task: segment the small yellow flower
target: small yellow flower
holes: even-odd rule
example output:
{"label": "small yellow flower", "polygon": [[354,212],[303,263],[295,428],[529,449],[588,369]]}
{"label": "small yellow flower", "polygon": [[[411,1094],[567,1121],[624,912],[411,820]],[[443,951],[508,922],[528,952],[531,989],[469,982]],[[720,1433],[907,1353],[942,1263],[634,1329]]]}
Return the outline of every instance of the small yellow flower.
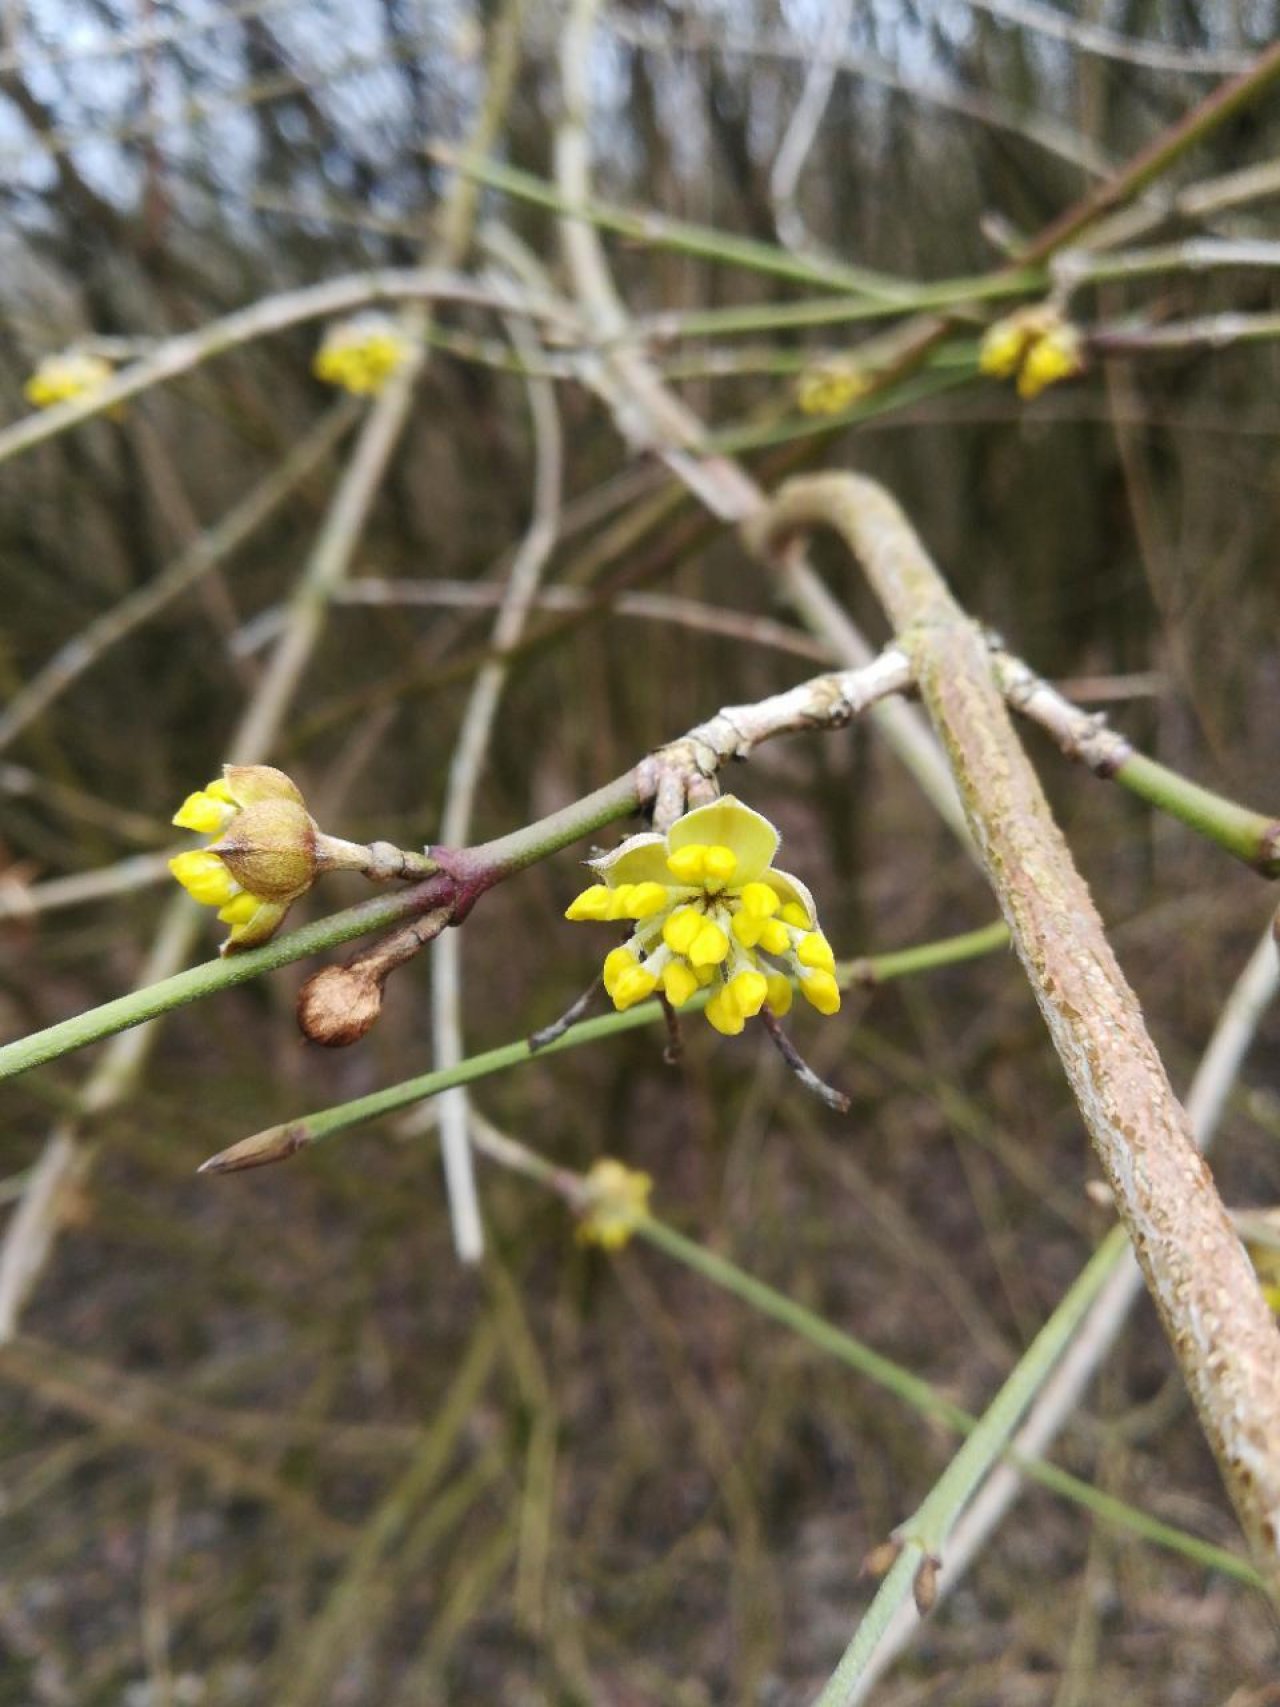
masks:
{"label": "small yellow flower", "polygon": [[396,321],[382,313],[370,312],[358,315],[329,327],[313,361],[313,371],[322,381],[340,386],[357,395],[371,395],[381,391],[390,377],[400,368],[410,353],[409,341]]}
{"label": "small yellow flower", "polygon": [[63,402],[90,396],[102,389],[113,377],[113,367],[104,357],[72,349],[48,357],[41,361],[26,382],[24,388],[24,396],[35,408],[47,408]]}
{"label": "small yellow flower", "polygon": [[813,898],[800,881],[770,865],[781,838],[768,820],[730,795],[680,817],[665,837],[652,832],[634,835],[609,854],[589,863],[599,880],[581,893],[565,912],[572,921],[634,921],[629,940],[609,953],[604,962],[604,987],[618,1010],[626,1010],[661,990],[673,1007],[682,1007],[699,989],[712,988],[704,1013],[714,1029],[735,1036],[767,1003],[776,1014],[784,1014],[791,1004],[793,975],[809,1003],[826,1015],[841,1007],[831,947],[819,928]]}
{"label": "small yellow flower", "polygon": [[1083,371],[1084,362],[1080,336],[1074,327],[1064,322],[1033,343],[1024,360],[1017,381],[1018,395],[1025,400],[1033,398],[1050,385],[1075,377]]}
{"label": "small yellow flower", "polygon": [[1027,401],[1049,386],[1080,374],[1084,367],[1084,353],[1079,331],[1056,308],[1044,303],[1018,311],[997,321],[986,331],[979,350],[980,371],[998,378],[1016,377],[1018,394]]}
{"label": "small yellow flower", "polygon": [[232,927],[221,951],[225,953],[260,945],[275,933],[292,903],[310,888],[321,868],[318,832],[293,781],[271,766],[224,766],[224,776],[189,796],[172,820],[177,826],[219,838],[205,847],[180,854],[168,862],[173,875],[199,903],[218,908],[218,919]]}
{"label": "small yellow flower", "polygon": [[647,1218],[653,1181],[647,1173],[630,1169],[612,1158],[603,1158],[593,1163],[584,1180],[588,1202],[577,1232],[578,1241],[610,1250],[620,1249],[627,1243],[638,1224]]}
{"label": "small yellow flower", "polygon": [[831,361],[807,370],[801,374],[796,387],[797,403],[802,412],[809,415],[838,414],[851,407],[870,391],[873,382],[869,374],[850,361]]}

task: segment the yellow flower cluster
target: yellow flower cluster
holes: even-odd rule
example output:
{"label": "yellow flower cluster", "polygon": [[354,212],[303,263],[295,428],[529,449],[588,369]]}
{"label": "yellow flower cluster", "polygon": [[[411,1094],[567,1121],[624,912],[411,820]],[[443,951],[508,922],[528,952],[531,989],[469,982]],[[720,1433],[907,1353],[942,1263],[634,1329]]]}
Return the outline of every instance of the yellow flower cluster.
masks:
{"label": "yellow flower cluster", "polygon": [[613,1158],[601,1158],[592,1165],[585,1178],[587,1207],[579,1224],[577,1235],[580,1242],[611,1250],[619,1249],[628,1242],[638,1223],[647,1218],[652,1179],[647,1173],[630,1169]]}
{"label": "yellow flower cluster", "polygon": [[114,371],[110,363],[101,356],[73,349],[47,357],[41,361],[25,383],[24,396],[35,408],[47,408],[63,402],[90,396],[102,389],[111,379]]}
{"label": "yellow flower cluster", "polygon": [[775,1014],[785,1014],[792,1003],[791,974],[809,1003],[824,1014],[834,1014],[841,1006],[832,950],[818,926],[813,899],[802,882],[770,865],[781,838],[771,822],[732,796],[728,796],[680,817],[665,836],[648,832],[631,837],[610,854],[590,863],[599,880],[574,899],[565,916],[573,921],[632,921],[635,928],[625,944],[613,950],[604,961],[604,985],[617,1010],[626,1010],[661,990],[674,1008],[682,1007],[700,989],[713,988],[704,1012],[715,1030],[735,1036],[767,1003]]}
{"label": "yellow flower cluster", "polygon": [[989,326],[980,346],[979,363],[982,372],[1002,379],[1016,376],[1018,395],[1025,400],[1032,399],[1049,386],[1082,373],[1085,364],[1080,332],[1048,303],[1017,311]]}
{"label": "yellow flower cluster", "polygon": [[823,415],[840,413],[851,407],[871,390],[872,382],[870,375],[850,361],[834,361],[807,370],[801,374],[796,386],[796,399],[801,412],[810,415]]}
{"label": "yellow flower cluster", "polygon": [[301,793],[289,777],[271,766],[224,766],[224,775],[188,797],[173,819],[176,826],[219,838],[204,848],[179,854],[168,862],[175,878],[200,903],[218,908],[218,919],[232,927],[222,952],[253,947],[267,941],[280,925],[291,904],[309,889],[320,869],[317,828],[306,809]]}
{"label": "yellow flower cluster", "polygon": [[357,395],[372,395],[381,391],[390,377],[402,366],[410,351],[410,342],[397,322],[386,315],[372,312],[358,315],[329,327],[313,361],[313,370],[318,378]]}

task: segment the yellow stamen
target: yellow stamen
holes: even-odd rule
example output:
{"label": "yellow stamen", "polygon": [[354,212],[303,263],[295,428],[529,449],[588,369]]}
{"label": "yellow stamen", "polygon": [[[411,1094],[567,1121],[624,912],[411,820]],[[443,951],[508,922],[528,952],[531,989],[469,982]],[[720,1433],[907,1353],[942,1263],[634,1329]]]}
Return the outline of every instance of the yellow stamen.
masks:
{"label": "yellow stamen", "polygon": [[612,892],[603,884],[594,884],[579,894],[566,910],[565,917],[572,921],[592,920],[601,921],[609,918],[609,909],[612,903]]}
{"label": "yellow stamen", "polygon": [[763,922],[759,931],[758,944],[767,954],[783,954],[789,949],[791,939],[786,925],[779,919],[770,919]]}
{"label": "yellow stamen", "polygon": [[633,886],[628,903],[629,916],[638,920],[653,916],[667,907],[669,900],[667,887],[655,881],[646,881]]}
{"label": "yellow stamen", "polygon": [[690,844],[669,855],[667,859],[667,867],[680,883],[694,884],[698,883],[704,878],[706,857],[709,851],[705,844]]}
{"label": "yellow stamen", "polygon": [[689,1000],[699,987],[698,977],[682,960],[674,959],[665,968],[662,975],[663,986],[668,1001],[675,1007],[680,1007]]}
{"label": "yellow stamen", "polygon": [[663,942],[677,955],[687,955],[694,941],[701,931],[704,922],[703,915],[692,908],[684,907],[671,914],[662,927]]}
{"label": "yellow stamen", "polygon": [[638,963],[632,951],[623,945],[614,949],[606,956],[603,966],[603,982],[607,993],[612,997],[619,980],[630,971],[638,968]]}
{"label": "yellow stamen", "polygon": [[841,1003],[840,991],[832,974],[824,970],[814,970],[801,980],[801,991],[811,1005],[824,1015],[831,1015],[839,1011]]}
{"label": "yellow stamen", "polygon": [[762,920],[772,917],[779,909],[781,902],[775,891],[768,885],[762,882],[752,881],[743,886],[741,893],[741,911],[748,916]]}
{"label": "yellow stamen", "polygon": [[726,986],[725,997],[744,1018],[750,1018],[758,1014],[767,999],[768,985],[764,974],[754,970],[745,970],[735,975]]}
{"label": "yellow stamen", "polygon": [[705,920],[701,925],[688,950],[688,958],[694,967],[721,964],[731,951],[728,936],[714,921]]}
{"label": "yellow stamen", "polygon": [[736,1007],[727,1001],[725,992],[721,991],[708,1002],[704,1011],[707,1019],[714,1029],[726,1036],[735,1036],[743,1031],[745,1023],[743,1016],[737,1011]]}
{"label": "yellow stamen", "polygon": [[797,951],[797,958],[802,966],[825,971],[829,973],[834,971],[835,962],[833,952],[828,941],[821,931],[814,931],[801,939]]}
{"label": "yellow stamen", "polygon": [[728,847],[721,845],[711,845],[706,848],[703,861],[704,878],[709,881],[722,884],[730,881],[737,869],[738,863],[737,855]]}
{"label": "yellow stamen", "polygon": [[625,971],[616,979],[610,994],[616,1010],[623,1011],[645,1000],[655,992],[658,982],[654,975],[638,966]]}

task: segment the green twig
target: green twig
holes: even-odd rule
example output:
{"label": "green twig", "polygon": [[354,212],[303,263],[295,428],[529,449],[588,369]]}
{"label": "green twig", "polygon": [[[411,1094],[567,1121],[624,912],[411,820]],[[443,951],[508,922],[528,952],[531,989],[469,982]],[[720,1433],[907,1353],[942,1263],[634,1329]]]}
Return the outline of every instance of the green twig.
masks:
{"label": "green twig", "polygon": [[847,264],[803,257],[773,245],[650,212],[632,210],[595,198],[580,203],[569,201],[550,181],[493,160],[464,159],[451,147],[436,144],[427,149],[431,158],[493,189],[556,213],[581,219],[634,241],[748,269],[805,284],[846,291],[888,301],[914,290],[912,284]]}
{"label": "green twig", "polygon": [[[636,1225],[636,1235],[891,1393],[918,1412],[968,1436],[963,1482],[967,1491],[973,1488],[996,1456],[1007,1455],[1029,1479],[1090,1510],[1104,1520],[1255,1588],[1263,1585],[1260,1576],[1244,1558],[1153,1518],[1053,1465],[1004,1450],[1017,1416],[1006,1416],[1018,1391],[1017,1414],[1021,1414],[1115,1262],[1112,1246],[1128,1246],[1122,1230],[1113,1230],[1053,1315],[981,1420],[938,1393],[927,1381],[838,1328],[809,1309],[652,1216]],[[927,1537],[931,1550],[943,1539],[935,1523],[941,1511],[926,1504],[904,1530]],[[996,1420],[998,1431],[992,1420],[1003,1400],[1006,1408]],[[952,1489],[961,1487],[961,1475],[957,1471]]]}
{"label": "green twig", "polygon": [[[661,1002],[649,1001],[622,1012],[612,1012],[571,1025],[544,1044],[523,1039],[474,1056],[447,1070],[431,1072],[254,1134],[204,1164],[212,1172],[234,1171],[281,1160],[329,1136],[426,1099],[446,1089],[510,1069],[536,1056],[544,1057],[665,1019]],[[992,952],[1008,939],[1004,925],[996,924],[984,929],[878,957],[855,961],[836,969],[841,985],[877,983]],[[681,1012],[699,1013],[709,996],[706,991],[697,994]]]}
{"label": "green twig", "polygon": [[81,1048],[313,954],[377,930],[385,929],[430,910],[448,886],[448,880],[437,877],[393,895],[382,895],[321,919],[257,948],[192,967],[20,1039],[0,1048],[0,1082]]}
{"label": "green twig", "polygon": [[945,1540],[971,1495],[1007,1446],[1017,1423],[1074,1334],[1110,1271],[1105,1245],[1097,1251],[1021,1359],[919,1509],[896,1533],[902,1549],[859,1625],[836,1670],[817,1699],[815,1707],[844,1707],[897,1608],[913,1593],[921,1567],[942,1557]]}
{"label": "green twig", "polygon": [[1115,782],[1212,841],[1266,877],[1280,877],[1280,819],[1257,812],[1186,779],[1160,763],[1135,751],[1126,737],[1109,727],[1101,717],[1083,711],[1021,661],[996,645],[992,655],[1001,691],[1015,710],[1044,729],[1068,758],[1084,763],[1095,775]]}

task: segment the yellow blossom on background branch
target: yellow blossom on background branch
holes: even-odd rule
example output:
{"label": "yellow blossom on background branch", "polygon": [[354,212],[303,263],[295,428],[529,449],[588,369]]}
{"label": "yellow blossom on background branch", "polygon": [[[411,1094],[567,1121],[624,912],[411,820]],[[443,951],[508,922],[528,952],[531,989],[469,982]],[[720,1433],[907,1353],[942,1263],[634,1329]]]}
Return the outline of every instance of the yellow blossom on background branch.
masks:
{"label": "yellow blossom on background branch", "polygon": [[322,381],[339,386],[356,395],[372,395],[381,391],[389,379],[403,364],[410,352],[410,341],[395,319],[380,313],[370,312],[355,316],[329,327],[313,361],[313,371]]}
{"label": "yellow blossom on background branch", "polygon": [[114,368],[104,357],[84,351],[72,349],[45,358],[37,366],[24,385],[24,396],[35,408],[48,408],[60,403],[90,396],[102,389],[112,379]]}
{"label": "yellow blossom on background branch", "polygon": [[851,407],[870,391],[873,381],[868,373],[849,359],[832,361],[809,368],[800,375],[796,387],[796,399],[801,412],[810,415],[837,414]]}
{"label": "yellow blossom on background branch", "polygon": [[600,1158],[592,1166],[583,1180],[587,1204],[578,1228],[577,1237],[583,1244],[594,1244],[608,1250],[620,1249],[628,1242],[637,1225],[647,1217],[653,1181],[647,1173],[630,1169],[613,1158]]}
{"label": "yellow blossom on background branch", "polygon": [[979,352],[980,371],[997,378],[1016,377],[1018,395],[1027,401],[1051,385],[1079,375],[1084,369],[1084,350],[1079,330],[1053,306],[1046,303],[1022,309],[993,323],[984,335]]}

